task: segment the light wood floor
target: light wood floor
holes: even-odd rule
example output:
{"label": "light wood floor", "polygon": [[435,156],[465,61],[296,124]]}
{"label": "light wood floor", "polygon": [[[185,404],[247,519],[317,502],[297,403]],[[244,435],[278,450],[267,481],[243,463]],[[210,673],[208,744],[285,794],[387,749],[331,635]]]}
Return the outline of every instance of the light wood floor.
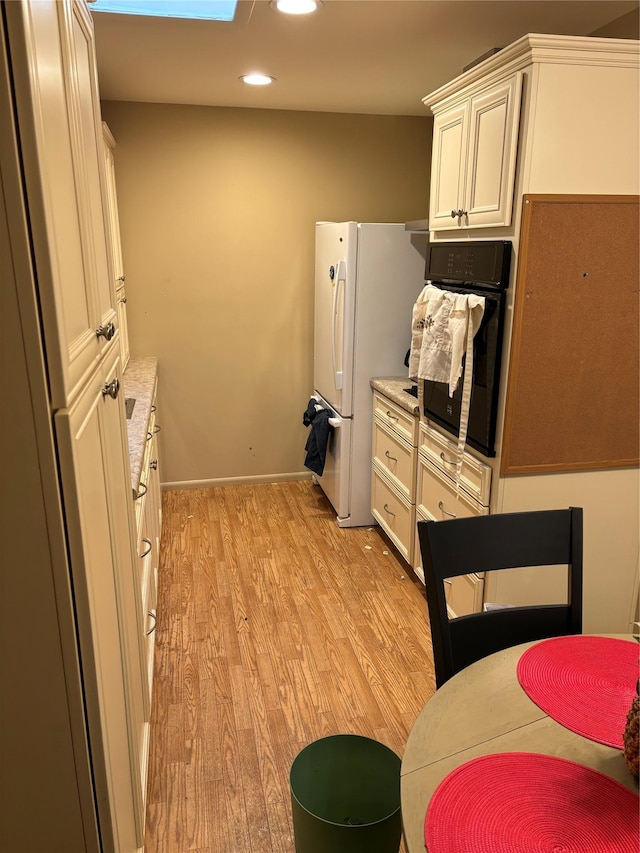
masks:
{"label": "light wood floor", "polygon": [[288,776],[291,763],[300,750],[313,740],[336,733],[356,733],[382,741],[401,756],[414,719],[435,689],[426,604],[422,586],[377,528],[340,529],[324,494],[309,481],[163,493],[163,543],[161,551],[145,853],[294,853]]}

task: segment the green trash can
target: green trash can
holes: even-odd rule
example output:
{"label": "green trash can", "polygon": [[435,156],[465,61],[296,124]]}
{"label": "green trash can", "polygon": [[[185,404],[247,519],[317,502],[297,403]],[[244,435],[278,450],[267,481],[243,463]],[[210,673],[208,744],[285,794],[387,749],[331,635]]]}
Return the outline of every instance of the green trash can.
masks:
{"label": "green trash can", "polygon": [[296,853],[398,853],[401,837],[400,790],[400,775],[401,759],[390,749],[380,742],[358,735],[343,734],[326,737],[311,743],[298,754],[290,768],[290,784]]}

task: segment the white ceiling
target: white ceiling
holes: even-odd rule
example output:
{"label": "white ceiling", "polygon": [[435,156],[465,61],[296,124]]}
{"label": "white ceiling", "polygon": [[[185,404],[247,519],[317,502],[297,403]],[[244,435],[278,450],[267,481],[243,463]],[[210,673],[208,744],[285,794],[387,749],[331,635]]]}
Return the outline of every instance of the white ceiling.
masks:
{"label": "white ceiling", "polygon": [[[239,0],[236,18],[233,23],[140,17],[94,12],[100,90],[102,99],[147,102],[398,115],[428,115],[420,99],[462,72],[463,67],[492,48],[505,46],[528,32],[585,35],[638,8],[637,0],[418,0],[325,0],[321,9],[310,16],[289,16],[276,12],[266,0]],[[241,74],[257,70],[278,78],[274,85],[262,88],[248,87],[237,80]]]}

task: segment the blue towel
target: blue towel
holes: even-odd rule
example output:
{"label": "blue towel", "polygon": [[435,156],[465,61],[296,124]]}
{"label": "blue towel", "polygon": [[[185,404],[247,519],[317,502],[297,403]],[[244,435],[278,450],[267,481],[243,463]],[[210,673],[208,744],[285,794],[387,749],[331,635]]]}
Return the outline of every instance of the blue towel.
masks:
{"label": "blue towel", "polygon": [[326,454],[331,428],[329,423],[330,413],[327,409],[316,410],[317,401],[312,397],[303,415],[303,425],[312,427],[305,446],[306,454],[304,465],[318,475],[322,477],[326,458]]}

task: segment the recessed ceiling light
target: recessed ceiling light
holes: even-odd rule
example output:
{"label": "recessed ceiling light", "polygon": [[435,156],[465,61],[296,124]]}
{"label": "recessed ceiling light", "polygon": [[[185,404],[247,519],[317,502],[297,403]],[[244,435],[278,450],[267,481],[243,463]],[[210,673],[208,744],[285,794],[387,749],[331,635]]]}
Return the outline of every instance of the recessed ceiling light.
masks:
{"label": "recessed ceiling light", "polygon": [[314,11],[322,5],[321,0],[271,0],[271,5],[279,11],[284,13],[297,15],[308,14]]}
{"label": "recessed ceiling light", "polygon": [[250,73],[252,74],[242,75],[239,79],[248,85],[259,86],[264,86],[269,85],[275,81],[274,77],[258,73]]}

